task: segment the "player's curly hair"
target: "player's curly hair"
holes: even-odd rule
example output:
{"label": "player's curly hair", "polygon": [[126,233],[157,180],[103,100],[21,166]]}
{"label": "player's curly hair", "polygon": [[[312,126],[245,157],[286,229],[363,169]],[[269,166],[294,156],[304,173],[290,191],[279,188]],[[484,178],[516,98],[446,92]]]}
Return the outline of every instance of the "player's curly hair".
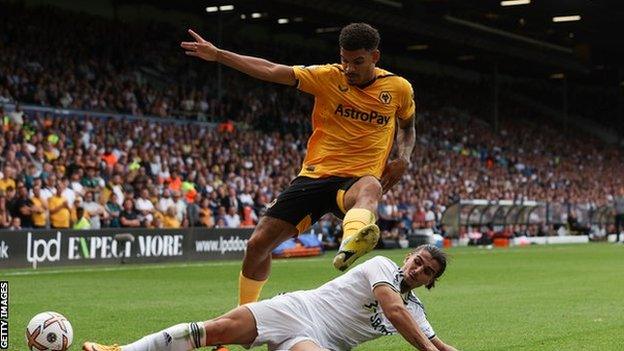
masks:
{"label": "player's curly hair", "polygon": [[369,51],[377,50],[380,40],[380,36],[378,31],[373,27],[365,23],[352,23],[342,28],[339,37],[339,46],[345,50],[352,51],[363,49]]}
{"label": "player's curly hair", "polygon": [[409,257],[414,254],[421,251],[426,251],[430,254],[432,258],[438,262],[440,269],[437,273],[432,281],[425,288],[430,289],[435,286],[435,282],[444,274],[447,264],[448,259],[448,255],[443,251],[439,248],[431,244],[425,244],[417,247],[409,253],[407,257]]}

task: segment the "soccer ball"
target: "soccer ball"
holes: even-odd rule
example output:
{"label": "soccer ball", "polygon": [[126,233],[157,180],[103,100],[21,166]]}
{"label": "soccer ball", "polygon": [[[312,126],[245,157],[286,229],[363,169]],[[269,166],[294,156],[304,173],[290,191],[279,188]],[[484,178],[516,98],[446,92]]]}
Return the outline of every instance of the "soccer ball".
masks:
{"label": "soccer ball", "polygon": [[26,338],[28,350],[33,351],[67,351],[73,340],[73,329],[69,321],[62,315],[58,313],[49,311],[38,314],[32,318],[27,327],[26,332]]}

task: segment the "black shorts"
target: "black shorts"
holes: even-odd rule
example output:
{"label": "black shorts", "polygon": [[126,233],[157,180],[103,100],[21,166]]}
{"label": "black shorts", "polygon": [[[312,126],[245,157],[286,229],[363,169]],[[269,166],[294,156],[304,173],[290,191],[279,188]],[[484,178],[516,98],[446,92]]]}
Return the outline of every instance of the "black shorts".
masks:
{"label": "black shorts", "polygon": [[271,217],[280,219],[290,223],[296,227],[299,233],[303,232],[327,213],[332,213],[337,217],[342,219],[346,211],[343,206],[344,196],[346,192],[359,178],[330,177],[324,178],[314,178],[299,176],[292,181],[287,189],[282,192],[272,204],[270,204],[265,215]]}

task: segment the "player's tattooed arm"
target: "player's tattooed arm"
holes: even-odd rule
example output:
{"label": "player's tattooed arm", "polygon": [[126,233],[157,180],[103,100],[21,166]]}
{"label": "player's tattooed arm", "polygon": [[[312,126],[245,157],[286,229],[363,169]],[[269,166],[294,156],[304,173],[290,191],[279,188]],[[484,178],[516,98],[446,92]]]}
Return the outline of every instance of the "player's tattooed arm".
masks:
{"label": "player's tattooed arm", "polygon": [[401,159],[407,162],[408,167],[411,163],[411,157],[415,144],[415,137],[416,133],[415,126],[416,120],[417,118],[415,113],[408,120],[399,120],[399,129],[397,133],[398,159]]}
{"label": "player's tattooed arm", "polygon": [[416,114],[407,119],[399,120],[399,128],[397,132],[397,139],[398,157],[387,164],[382,175],[381,184],[383,189],[383,193],[387,192],[395,184],[399,181],[404,173],[409,167],[411,163],[411,157],[415,144],[415,128]]}
{"label": "player's tattooed arm", "polygon": [[188,31],[195,41],[189,42],[182,42],[181,45],[187,55],[197,57],[207,61],[211,61],[218,62],[255,78],[271,82],[294,86],[296,82],[293,68],[289,66],[275,63],[261,58],[242,55],[218,48],[210,42],[202,38],[200,35],[189,29]]}

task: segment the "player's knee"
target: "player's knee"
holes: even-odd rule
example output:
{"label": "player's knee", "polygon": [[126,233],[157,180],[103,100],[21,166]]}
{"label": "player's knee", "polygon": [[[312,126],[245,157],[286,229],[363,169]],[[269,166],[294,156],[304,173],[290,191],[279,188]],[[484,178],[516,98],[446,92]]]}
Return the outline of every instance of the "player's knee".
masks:
{"label": "player's knee", "polygon": [[270,252],[270,248],[262,238],[262,233],[257,235],[253,235],[248,241],[245,256],[258,257],[262,257],[266,255]]}
{"label": "player's knee", "polygon": [[370,183],[370,186],[371,194],[377,199],[381,198],[383,189],[381,184],[380,181],[375,178],[371,177],[372,179]]}
{"label": "player's knee", "polygon": [[381,198],[382,194],[382,187],[380,182],[375,178],[371,176],[367,176],[362,179],[364,183],[360,192],[360,197],[372,201],[377,201]]}
{"label": "player's knee", "polygon": [[258,262],[270,257],[271,251],[285,240],[297,234],[297,230],[295,226],[285,221],[268,217],[264,217],[254,231],[251,237],[247,243],[247,247],[244,258],[244,263]]}

